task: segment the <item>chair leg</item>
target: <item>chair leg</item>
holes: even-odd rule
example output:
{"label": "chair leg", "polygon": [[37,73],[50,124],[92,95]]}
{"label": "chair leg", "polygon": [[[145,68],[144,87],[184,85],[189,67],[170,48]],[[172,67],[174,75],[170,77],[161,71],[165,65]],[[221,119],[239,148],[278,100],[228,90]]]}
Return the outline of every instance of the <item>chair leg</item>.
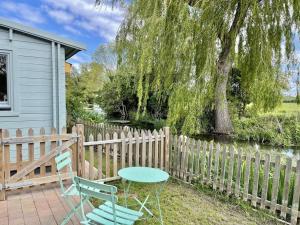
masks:
{"label": "chair leg", "polygon": [[[71,208],[71,209],[67,214],[61,224],[62,225],[64,225],[68,223],[74,214],[78,214],[76,215],[78,216],[80,221],[82,220],[82,215],[77,210],[80,208],[81,204],[82,203],[77,203],[79,204],[75,205],[68,199],[66,199],[67,205],[68,203],[69,208]],[[87,200],[89,204],[91,204],[87,197],[83,200],[83,202],[84,204]]]}

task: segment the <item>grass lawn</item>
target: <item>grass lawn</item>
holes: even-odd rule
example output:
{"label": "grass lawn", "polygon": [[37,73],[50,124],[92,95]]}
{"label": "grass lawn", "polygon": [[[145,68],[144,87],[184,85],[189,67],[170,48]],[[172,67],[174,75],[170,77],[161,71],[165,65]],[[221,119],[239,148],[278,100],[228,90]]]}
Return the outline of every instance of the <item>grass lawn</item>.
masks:
{"label": "grass lawn", "polygon": [[295,114],[300,113],[300,105],[299,105],[295,103],[283,103],[275,109],[274,112],[277,113],[283,114],[284,113],[291,114]]}
{"label": "grass lawn", "polygon": [[[262,225],[281,224],[266,216],[260,211],[254,211],[245,205],[238,204],[232,200],[219,194],[215,194],[207,189],[196,188],[173,180],[166,185],[161,196],[161,205],[163,213],[164,221],[166,225],[214,225],[212,224],[221,225],[253,225],[257,224]],[[148,192],[152,190],[150,185],[142,186],[144,185],[133,185],[130,191],[133,195],[137,195],[140,200],[144,200]],[[119,204],[124,204],[123,189],[121,182],[115,182],[114,185],[118,186],[119,190]],[[154,225],[158,224],[157,220],[152,218],[145,221],[141,221],[136,224],[140,225]],[[129,204],[134,204],[134,201],[130,199]],[[150,206],[154,213],[158,212]],[[97,205],[97,201],[93,203]],[[131,208],[135,208],[133,205]]]}

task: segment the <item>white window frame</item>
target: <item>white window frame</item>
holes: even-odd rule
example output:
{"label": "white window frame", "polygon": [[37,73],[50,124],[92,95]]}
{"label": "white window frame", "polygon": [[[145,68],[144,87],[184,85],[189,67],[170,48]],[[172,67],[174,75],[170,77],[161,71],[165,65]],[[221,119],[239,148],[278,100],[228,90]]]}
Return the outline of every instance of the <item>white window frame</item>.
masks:
{"label": "white window frame", "polygon": [[12,63],[12,51],[0,49],[0,54],[3,55],[7,55],[7,91],[8,103],[6,104],[0,103],[0,114],[3,112],[9,112],[13,111],[13,95],[12,86],[13,80],[12,82],[13,76]]}

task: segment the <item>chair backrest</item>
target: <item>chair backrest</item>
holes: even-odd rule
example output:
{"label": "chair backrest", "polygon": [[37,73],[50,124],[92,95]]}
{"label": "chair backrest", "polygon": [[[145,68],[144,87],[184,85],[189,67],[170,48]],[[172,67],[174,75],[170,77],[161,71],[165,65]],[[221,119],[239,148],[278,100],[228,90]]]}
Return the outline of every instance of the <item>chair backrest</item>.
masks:
{"label": "chair backrest", "polygon": [[61,174],[61,173],[63,169],[67,169],[68,174],[70,179],[71,179],[73,183],[75,183],[74,176],[72,169],[72,164],[71,155],[70,151],[63,152],[65,153],[60,154],[55,158],[56,166],[58,173],[60,183],[63,194],[64,193],[66,188],[64,187],[63,180]]}
{"label": "chair backrest", "polygon": [[76,185],[77,188],[80,193],[81,194],[85,195],[99,199],[112,202],[112,203],[116,203],[117,201],[117,196],[115,195],[117,191],[117,189],[116,187],[111,185],[103,184],[85,179],[77,176],[74,178]]}
{"label": "chair backrest", "polygon": [[69,168],[67,168],[72,170],[72,166],[71,153],[69,151],[65,151],[67,152],[58,155],[55,159],[57,169],[59,172],[66,167],[70,167]]}
{"label": "chair backrest", "polygon": [[116,217],[115,203],[117,202],[117,196],[115,195],[117,191],[117,189],[115,186],[103,184],[92,181],[91,181],[77,176],[73,178],[75,179],[76,187],[80,194],[81,204],[81,209],[82,215],[86,222],[86,219],[83,206],[83,199],[87,197],[93,197],[102,200],[106,201],[110,201],[112,204],[114,223],[115,224],[117,224]]}

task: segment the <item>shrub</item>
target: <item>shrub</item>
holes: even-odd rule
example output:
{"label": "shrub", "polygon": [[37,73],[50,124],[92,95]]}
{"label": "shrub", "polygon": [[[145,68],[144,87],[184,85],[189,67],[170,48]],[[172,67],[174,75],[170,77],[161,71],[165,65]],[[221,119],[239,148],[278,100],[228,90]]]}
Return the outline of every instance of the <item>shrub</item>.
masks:
{"label": "shrub", "polygon": [[289,115],[279,114],[277,115],[267,114],[265,115],[257,115],[256,117],[237,119],[234,120],[235,135],[234,133],[235,138],[242,140],[250,141],[254,141],[265,144],[280,145],[290,146],[293,145],[300,145],[300,114],[294,115]]}

